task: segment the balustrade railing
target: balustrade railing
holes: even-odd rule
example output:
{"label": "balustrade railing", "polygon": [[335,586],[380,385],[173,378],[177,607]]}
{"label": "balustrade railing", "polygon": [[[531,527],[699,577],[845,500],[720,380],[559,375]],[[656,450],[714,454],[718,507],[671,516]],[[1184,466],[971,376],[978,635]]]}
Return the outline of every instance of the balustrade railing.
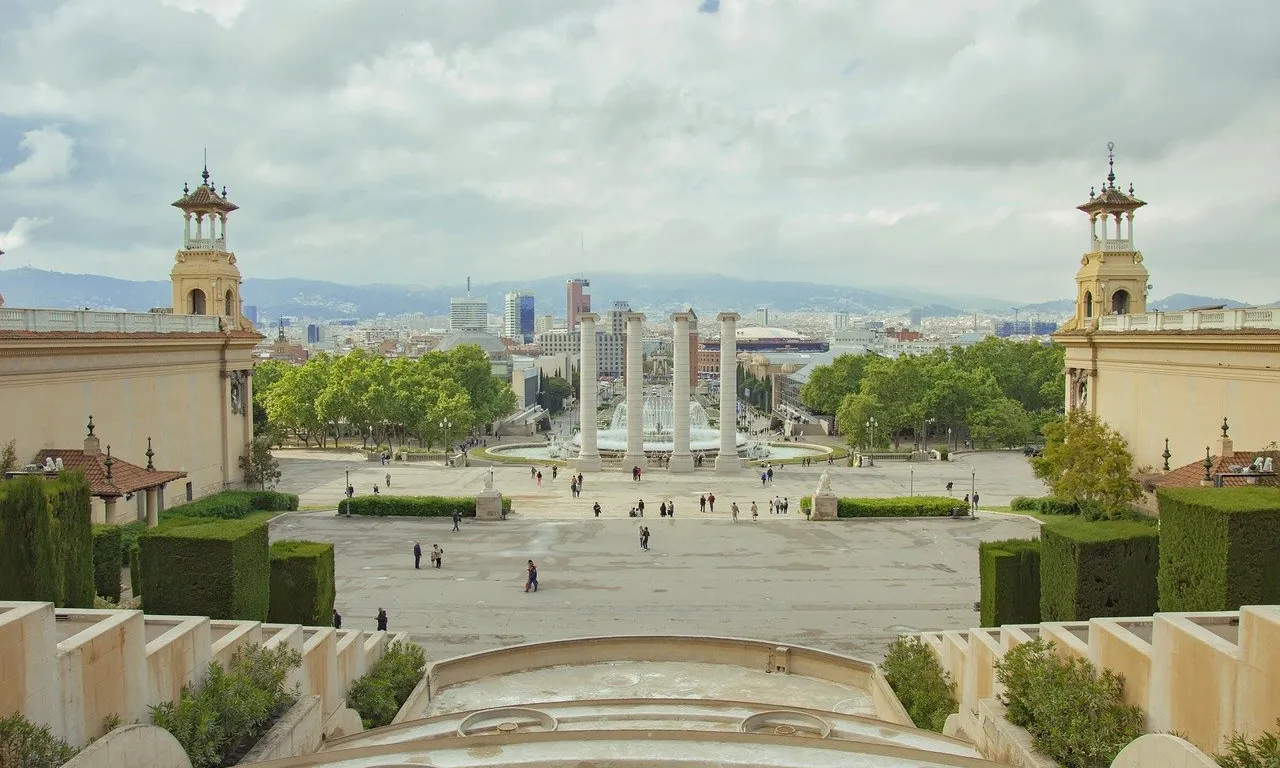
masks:
{"label": "balustrade railing", "polygon": [[169,314],[9,308],[0,308],[0,331],[57,332],[72,332],[89,333],[102,332],[125,333],[191,333],[216,332],[220,330],[220,321],[217,316],[201,315],[177,315]]}
{"label": "balustrade railing", "polygon": [[226,247],[225,238],[191,238],[186,241],[184,248],[187,250],[202,250],[225,251]]}
{"label": "balustrade railing", "polygon": [[1133,250],[1132,239],[1104,239],[1097,241],[1100,244],[1098,250],[1105,252],[1128,252]]}
{"label": "balustrade railing", "polygon": [[1242,308],[1238,309],[1175,312],[1157,312],[1142,314],[1105,316],[1098,319],[1097,329],[1103,331],[1222,330],[1269,329],[1280,329],[1280,310],[1264,308]]}

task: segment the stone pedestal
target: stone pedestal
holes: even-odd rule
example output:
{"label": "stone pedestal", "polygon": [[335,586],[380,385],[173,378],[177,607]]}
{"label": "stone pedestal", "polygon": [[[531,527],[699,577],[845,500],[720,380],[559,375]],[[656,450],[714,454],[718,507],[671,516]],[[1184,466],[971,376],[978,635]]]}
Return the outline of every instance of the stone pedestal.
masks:
{"label": "stone pedestal", "polygon": [[503,498],[500,492],[491,489],[480,492],[476,498],[476,520],[495,521],[502,520],[502,504]]}
{"label": "stone pedestal", "polygon": [[838,517],[837,511],[838,505],[838,498],[832,493],[816,493],[811,498],[812,508],[811,520],[836,520]]}

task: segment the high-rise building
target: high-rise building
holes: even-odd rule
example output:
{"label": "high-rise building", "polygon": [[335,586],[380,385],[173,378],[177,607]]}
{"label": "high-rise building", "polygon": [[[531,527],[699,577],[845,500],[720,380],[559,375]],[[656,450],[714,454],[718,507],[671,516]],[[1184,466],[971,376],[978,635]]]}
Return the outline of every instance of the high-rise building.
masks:
{"label": "high-rise building", "polygon": [[502,335],[523,342],[531,341],[535,330],[535,301],[532,293],[522,292],[510,292],[504,295],[504,307]]}
{"label": "high-rise building", "polygon": [[258,322],[258,309],[256,305],[244,305],[242,315],[251,323],[256,326]]}
{"label": "high-rise building", "polygon": [[909,316],[909,323],[912,328],[921,328],[923,317],[923,313],[921,309],[911,309]]}
{"label": "high-rise building", "polygon": [[571,332],[576,330],[577,318],[579,314],[591,312],[590,289],[590,281],[583,278],[576,278],[567,281],[566,287],[567,291],[567,330]]}
{"label": "high-rise building", "polygon": [[450,331],[463,331],[467,330],[488,332],[488,308],[486,299],[478,297],[455,297],[450,300]]}
{"label": "high-rise building", "polygon": [[318,324],[312,323],[307,326],[306,336],[308,344],[318,344],[320,340],[320,330]]}
{"label": "high-rise building", "polygon": [[756,308],[756,324],[762,327],[767,327],[770,325],[769,308],[764,306]]}
{"label": "high-rise building", "polygon": [[846,313],[838,312],[831,315],[831,321],[833,333],[844,330],[849,326],[849,315]]}

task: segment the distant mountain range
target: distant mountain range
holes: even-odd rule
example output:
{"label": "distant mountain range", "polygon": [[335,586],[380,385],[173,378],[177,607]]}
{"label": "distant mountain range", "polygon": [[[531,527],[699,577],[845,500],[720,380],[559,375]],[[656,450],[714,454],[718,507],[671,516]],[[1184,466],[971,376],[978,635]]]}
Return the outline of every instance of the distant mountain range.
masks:
{"label": "distant mountain range", "polygon": [[[709,274],[654,276],[626,274],[592,274],[592,305],[598,311],[607,311],[615,300],[627,300],[638,310],[659,313],[691,306],[708,312],[735,307],[746,316],[761,305],[776,311],[838,312],[885,314],[918,310],[926,317],[948,317],[978,312],[1002,314],[1010,311],[1010,302],[982,298],[965,300],[904,289],[900,294],[827,284],[752,280]],[[464,294],[461,286],[349,285],[295,278],[270,279],[246,278],[241,289],[246,304],[257,306],[260,318],[291,316],[323,320],[417,313],[439,316],[448,314],[450,298]],[[84,308],[141,311],[171,304],[171,284],[167,281],[134,281],[96,275],[70,274],[25,267],[0,271],[0,289],[9,307]],[[487,297],[491,313],[501,313],[503,293],[527,290],[535,294],[538,315],[565,313],[565,282],[571,275],[563,275],[522,282],[501,282],[473,286],[472,295]],[[1169,310],[1214,304],[1244,306],[1234,300],[1177,294],[1153,303],[1151,307]],[[1064,316],[1070,314],[1074,302],[1063,300],[1020,306],[1019,311]]]}

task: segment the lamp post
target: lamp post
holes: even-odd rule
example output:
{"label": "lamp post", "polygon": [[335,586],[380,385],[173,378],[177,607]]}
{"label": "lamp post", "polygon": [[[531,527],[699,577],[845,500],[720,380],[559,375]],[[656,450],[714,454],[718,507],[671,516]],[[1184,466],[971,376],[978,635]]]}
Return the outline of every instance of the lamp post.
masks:
{"label": "lamp post", "polygon": [[949,451],[954,450],[952,446],[952,428],[948,426],[947,431],[947,446]]}
{"label": "lamp post", "polygon": [[874,417],[870,417],[865,425],[868,428],[870,437],[869,447],[869,453],[874,453],[874,432],[878,422]]}
{"label": "lamp post", "polygon": [[910,470],[910,475],[909,496],[914,496],[914,469],[913,466]]}
{"label": "lamp post", "polygon": [[[346,483],[343,490],[344,495],[349,499],[351,498],[350,467],[345,467]],[[348,505],[347,514],[349,516],[351,515],[350,508]]]}
{"label": "lamp post", "polygon": [[443,419],[437,423],[444,437],[446,458],[449,451],[449,446],[451,434],[452,422],[448,419]]}
{"label": "lamp post", "polygon": [[971,467],[971,492],[970,497],[971,515],[976,521],[976,514],[977,506],[973,501],[974,497],[976,494],[976,468]]}
{"label": "lamp post", "polygon": [[936,422],[936,419],[932,418],[923,419],[922,430],[922,450],[926,452],[928,451],[928,426]]}

